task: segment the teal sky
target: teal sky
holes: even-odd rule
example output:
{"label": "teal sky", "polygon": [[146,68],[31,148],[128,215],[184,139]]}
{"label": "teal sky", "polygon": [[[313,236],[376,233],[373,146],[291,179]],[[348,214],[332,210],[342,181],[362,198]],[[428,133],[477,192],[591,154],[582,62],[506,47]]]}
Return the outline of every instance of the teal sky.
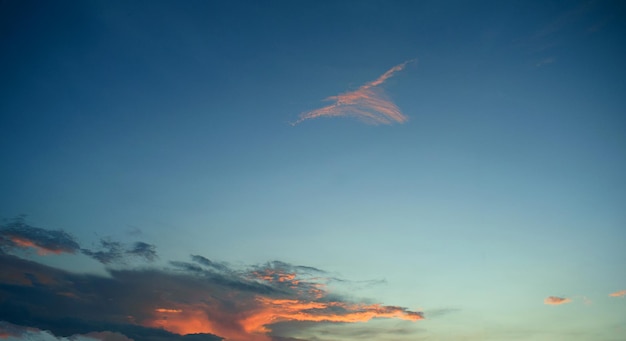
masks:
{"label": "teal sky", "polygon": [[[197,254],[236,270],[242,283],[264,271],[294,274],[311,290],[322,280],[325,295],[321,302],[345,302],[405,309],[401,314],[345,323],[326,318],[302,321],[282,315],[249,334],[237,334],[209,314],[200,330],[232,341],[259,340],[451,340],[617,341],[626,338],[626,301],[623,295],[608,296],[626,289],[626,95],[626,5],[615,1],[7,1],[0,2],[0,92],[0,193],[0,217],[4,219],[0,253],[22,277],[28,260],[40,265],[41,274],[60,270],[118,279],[115,270],[166,269]],[[96,252],[103,239],[129,245],[137,241],[155,247],[158,258],[117,263],[104,261]],[[54,329],[51,324],[27,325],[6,311],[21,302],[8,287],[8,274],[0,289],[5,329],[31,327],[60,338],[88,331]],[[78,244],[67,249],[43,242],[44,231],[63,230]],[[170,316],[168,326],[134,320],[129,323],[185,335]],[[30,340],[28,333],[4,331],[9,339]],[[282,285],[284,277],[274,277],[267,285]],[[292,296],[301,302],[318,302],[311,297]],[[551,296],[561,304],[543,304]],[[425,318],[413,322],[410,311]],[[323,314],[343,314],[330,308]],[[170,298],[181,306],[190,302]]]}

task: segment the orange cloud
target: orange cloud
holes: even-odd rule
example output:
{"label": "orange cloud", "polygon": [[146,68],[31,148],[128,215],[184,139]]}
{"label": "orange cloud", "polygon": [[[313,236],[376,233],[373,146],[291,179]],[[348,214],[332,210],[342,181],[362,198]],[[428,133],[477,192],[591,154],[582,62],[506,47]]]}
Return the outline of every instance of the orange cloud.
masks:
{"label": "orange cloud", "polygon": [[257,296],[254,304],[249,306],[247,310],[231,314],[222,311],[218,311],[210,305],[202,303],[190,304],[181,309],[177,309],[175,313],[164,311],[169,309],[156,309],[160,314],[155,314],[152,319],[145,321],[144,326],[161,328],[171,332],[183,335],[201,333],[209,333],[222,336],[228,341],[268,341],[272,339],[267,335],[271,331],[268,326],[275,323],[293,321],[324,322],[338,322],[349,323],[366,322],[374,318],[393,318],[412,321],[424,320],[422,313],[409,311],[401,307],[385,306],[378,304],[359,304],[336,301],[330,301],[324,302],[293,299],[279,299]]}
{"label": "orange cloud", "polygon": [[[401,307],[347,302],[330,295],[325,285],[318,282],[326,280],[323,276],[312,277],[311,272],[321,272],[321,270],[310,268],[303,269],[278,262],[250,272],[246,276],[276,289],[281,294],[246,293],[235,291],[228,291],[229,304],[226,308],[219,299],[205,298],[199,302],[189,303],[196,300],[187,297],[184,302],[171,302],[177,308],[156,308],[151,317],[142,322],[143,326],[160,328],[182,335],[200,333],[208,333],[224,337],[228,341],[270,341],[271,325],[280,322],[334,322],[351,323],[366,322],[374,318],[389,318],[416,321],[424,319],[422,312],[414,312]],[[195,295],[187,291],[186,295]],[[298,273],[299,270],[306,273]]]}
{"label": "orange cloud", "polygon": [[609,296],[614,297],[625,297],[626,295],[626,290],[622,290],[609,294]]}
{"label": "orange cloud", "polygon": [[305,120],[323,117],[354,116],[366,122],[374,124],[381,124],[404,123],[409,119],[402,114],[399,108],[389,99],[382,89],[376,87],[382,84],[396,73],[404,69],[408,63],[413,62],[411,60],[395,66],[373,81],[365,84],[354,91],[332,96],[325,99],[327,101],[334,101],[334,103],[328,106],[301,114],[298,120],[292,124],[297,124]]}
{"label": "orange cloud", "polygon": [[569,298],[565,298],[554,296],[550,296],[544,299],[544,304],[551,305],[559,305],[569,303],[573,301]]}
{"label": "orange cloud", "polygon": [[[312,267],[298,266],[276,261],[243,269],[235,269],[223,263],[214,263],[205,258],[193,257],[195,263],[171,262],[171,267],[163,269],[109,269],[109,277],[71,273],[0,252],[0,284],[19,285],[20,289],[8,293],[10,300],[44,322],[48,318],[45,311],[29,308],[40,306],[60,306],[54,315],[73,319],[106,323],[110,332],[131,331],[136,334],[127,336],[133,339],[145,339],[139,336],[157,327],[165,335],[205,334],[210,341],[224,337],[226,341],[271,341],[279,337],[291,337],[277,330],[286,325],[295,324],[300,328],[308,328],[300,322],[317,323],[359,323],[378,318],[418,321],[423,319],[423,314],[406,308],[349,299],[330,289],[331,285],[351,285],[351,281],[330,277],[328,273]],[[66,328],[52,321],[53,332]],[[132,324],[138,328],[128,329],[123,326]],[[15,322],[30,324],[29,320]]]}
{"label": "orange cloud", "polygon": [[273,299],[262,297],[256,298],[261,305],[261,309],[255,314],[244,320],[243,324],[247,331],[252,332],[265,332],[269,331],[263,326],[278,322],[289,321],[332,322],[343,322],[347,323],[366,322],[374,318],[394,318],[413,321],[421,320],[424,318],[422,314],[417,312],[411,312],[399,307],[388,306],[384,306],[377,304],[365,305],[367,304],[356,304],[334,301],[323,302],[315,301],[306,301],[294,299]]}
{"label": "orange cloud", "polygon": [[161,313],[180,313],[183,311],[180,309],[172,309],[162,308],[158,308],[154,311]]}

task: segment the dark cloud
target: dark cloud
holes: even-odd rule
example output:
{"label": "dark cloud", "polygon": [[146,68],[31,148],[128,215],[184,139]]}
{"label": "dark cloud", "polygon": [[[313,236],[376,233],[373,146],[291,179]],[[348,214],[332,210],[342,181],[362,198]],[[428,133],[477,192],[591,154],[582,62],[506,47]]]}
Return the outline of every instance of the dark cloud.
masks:
{"label": "dark cloud", "polygon": [[131,247],[125,244],[108,238],[102,238],[96,250],[85,249],[81,249],[82,253],[106,265],[115,263],[124,264],[131,258],[137,258],[145,261],[152,262],[158,258],[155,246],[144,242],[135,242]]}
{"label": "dark cloud", "polygon": [[60,230],[48,230],[31,226],[25,223],[23,217],[19,217],[0,227],[0,248],[5,252],[10,252],[16,249],[26,249],[31,248],[37,251],[41,255],[67,253],[74,254],[81,248],[76,240],[69,234]]}
{"label": "dark cloud", "polygon": [[[235,269],[221,263],[209,262],[207,258],[196,255],[192,256],[193,262],[170,262],[170,267],[162,269],[108,269],[109,277],[71,273],[4,253],[0,258],[0,298],[0,317],[11,323],[47,330],[57,336],[85,335],[97,331],[117,333],[136,340],[220,340],[222,336],[231,341],[267,341],[299,336],[270,333],[275,323],[324,322],[347,323],[364,322],[374,318],[393,318],[414,321],[422,319],[422,314],[399,307],[353,301],[331,293],[325,284],[324,271],[312,267],[296,266],[281,262],[273,262],[244,269]],[[106,245],[99,258],[108,253],[125,253],[124,248],[113,242]]]}
{"label": "dark cloud", "polygon": [[76,334],[68,337],[56,336],[52,332],[35,328],[21,326],[9,323],[5,321],[0,321],[0,339],[7,338],[18,338],[21,340],[48,340],[71,341],[132,341],[134,340],[120,333],[106,331],[96,332],[90,332],[86,334]]}
{"label": "dark cloud", "polygon": [[[192,336],[182,336],[159,328],[142,325],[142,322],[153,318],[155,309],[168,303],[167,294],[170,289],[179,291],[193,288],[194,284],[174,275],[156,271],[115,271],[111,273],[111,278],[71,273],[9,255],[0,255],[0,264],[3,270],[0,275],[0,297],[4,298],[0,303],[0,315],[4,320],[17,325],[33,326],[39,329],[51,331],[54,335],[66,337],[77,334],[85,334],[95,331],[106,331],[119,333],[136,340],[207,340],[214,341],[223,339],[208,333]],[[38,278],[37,282],[33,282],[30,278]],[[175,285],[179,282],[188,285]]]}
{"label": "dark cloud", "polygon": [[83,254],[89,256],[103,264],[119,263],[124,261],[125,251],[123,246],[121,242],[113,241],[106,239],[101,239],[100,244],[97,250],[83,249],[81,250]]}
{"label": "dark cloud", "polygon": [[178,261],[170,261],[170,265],[174,266],[175,269],[198,276],[211,283],[226,288],[258,294],[268,295],[277,293],[279,290],[272,286],[254,281],[246,280],[243,272],[238,272],[225,267],[226,271],[219,273],[209,270],[208,270],[193,263]]}
{"label": "dark cloud", "polygon": [[193,261],[198,263],[204,266],[215,270],[224,272],[229,270],[227,266],[227,265],[220,263],[213,262],[207,258],[199,255],[192,255],[191,257]]}
{"label": "dark cloud", "polygon": [[33,249],[40,255],[60,254],[63,253],[74,254],[79,252],[92,258],[105,265],[117,263],[124,264],[130,259],[139,259],[150,262],[155,261],[158,257],[155,246],[144,242],[139,241],[129,246],[124,243],[107,238],[102,238],[94,249],[82,248],[76,239],[67,232],[60,230],[50,230],[32,226],[26,223],[24,217],[17,217],[8,223],[0,226],[0,251],[7,253],[11,253],[16,250],[25,249]]}
{"label": "dark cloud", "polygon": [[[223,338],[208,334],[198,334],[180,335],[168,332],[162,329],[148,328],[133,325],[115,324],[108,323],[98,324],[83,321],[76,319],[36,319],[27,322],[49,327],[51,329],[27,327],[11,323],[4,321],[0,321],[0,339],[9,337],[18,338],[21,340],[52,340],[75,341],[130,341],[134,340],[141,341],[219,341],[223,340]],[[118,330],[114,332],[106,330],[95,332],[74,333],[68,334],[66,330],[101,330],[103,329],[111,329]],[[64,323],[68,327],[63,327]]]}
{"label": "dark cloud", "polygon": [[126,254],[143,259],[147,261],[151,262],[155,261],[158,257],[156,251],[156,246],[143,242],[135,242],[132,248],[126,252],[128,253]]}

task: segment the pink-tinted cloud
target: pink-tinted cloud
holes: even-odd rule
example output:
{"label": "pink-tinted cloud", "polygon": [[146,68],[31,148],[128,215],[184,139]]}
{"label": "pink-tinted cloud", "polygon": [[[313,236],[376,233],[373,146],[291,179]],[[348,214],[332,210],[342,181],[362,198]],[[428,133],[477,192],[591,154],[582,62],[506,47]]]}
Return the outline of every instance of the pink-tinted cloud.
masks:
{"label": "pink-tinted cloud", "polygon": [[334,101],[333,104],[311,111],[301,114],[298,120],[292,124],[297,124],[305,120],[323,117],[353,116],[358,118],[365,122],[373,124],[382,124],[403,123],[409,120],[389,98],[379,86],[396,73],[404,69],[412,60],[395,66],[386,72],[375,80],[363,85],[356,90],[329,97],[324,100],[329,101]]}
{"label": "pink-tinted cloud", "polygon": [[614,297],[626,297],[626,290],[622,290],[609,294],[609,296]]}
{"label": "pink-tinted cloud", "polygon": [[49,248],[44,246],[38,245],[35,241],[24,238],[16,237],[11,237],[10,239],[16,247],[25,248],[31,248],[36,250],[37,254],[44,256],[44,255],[57,254],[57,255],[67,251],[61,249]]}
{"label": "pink-tinted cloud", "polygon": [[569,303],[573,301],[569,298],[565,298],[554,296],[550,296],[544,299],[544,304],[551,305],[559,305]]}

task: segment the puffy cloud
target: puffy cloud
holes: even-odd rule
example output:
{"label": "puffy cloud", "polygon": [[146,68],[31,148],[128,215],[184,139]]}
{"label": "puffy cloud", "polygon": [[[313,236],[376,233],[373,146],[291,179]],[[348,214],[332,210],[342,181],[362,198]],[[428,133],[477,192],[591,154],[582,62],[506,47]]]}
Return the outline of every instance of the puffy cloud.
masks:
{"label": "puffy cloud", "polygon": [[544,304],[551,305],[559,305],[569,303],[573,301],[569,298],[565,298],[554,296],[550,296],[544,299]]}
{"label": "puffy cloud", "polygon": [[311,111],[301,114],[298,120],[292,124],[297,124],[305,120],[324,117],[354,116],[365,122],[373,124],[382,124],[403,123],[409,120],[392,101],[388,97],[383,90],[379,86],[396,73],[404,69],[408,63],[413,61],[407,61],[390,69],[375,80],[363,85],[356,90],[329,97],[324,100],[329,101],[333,101],[333,104]]}
{"label": "puffy cloud", "polygon": [[622,290],[609,294],[609,296],[614,297],[626,297],[626,290]]}

